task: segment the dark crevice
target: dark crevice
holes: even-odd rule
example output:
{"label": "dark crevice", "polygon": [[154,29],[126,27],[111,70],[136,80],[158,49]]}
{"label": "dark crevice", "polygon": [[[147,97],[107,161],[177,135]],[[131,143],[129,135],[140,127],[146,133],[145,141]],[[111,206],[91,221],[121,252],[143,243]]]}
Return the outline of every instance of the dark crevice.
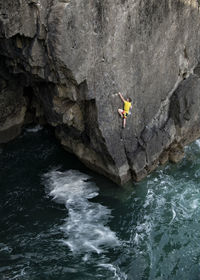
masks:
{"label": "dark crevice", "polygon": [[33,87],[29,86],[23,88],[23,95],[26,101],[27,111],[26,109],[25,122],[24,120],[25,125],[30,124],[46,124],[46,120],[45,118],[44,111],[40,102],[36,96],[34,92],[34,91]]}

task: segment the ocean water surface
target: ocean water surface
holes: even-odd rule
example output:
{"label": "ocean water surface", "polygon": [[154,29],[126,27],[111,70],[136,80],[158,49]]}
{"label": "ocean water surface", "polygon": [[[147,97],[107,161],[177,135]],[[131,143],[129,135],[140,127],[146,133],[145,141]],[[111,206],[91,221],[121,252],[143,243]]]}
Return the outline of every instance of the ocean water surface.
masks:
{"label": "ocean water surface", "polygon": [[33,127],[25,130],[21,136],[0,148],[0,258],[0,279],[5,280],[83,280],[110,279],[117,280],[163,280],[168,279],[195,280],[200,279],[200,141],[198,140],[186,149],[186,155],[183,161],[176,165],[169,164],[160,168],[141,182],[136,184],[130,184],[123,188],[117,186],[105,178],[88,170],[73,156],[64,151],[56,141],[51,131],[40,127]]}

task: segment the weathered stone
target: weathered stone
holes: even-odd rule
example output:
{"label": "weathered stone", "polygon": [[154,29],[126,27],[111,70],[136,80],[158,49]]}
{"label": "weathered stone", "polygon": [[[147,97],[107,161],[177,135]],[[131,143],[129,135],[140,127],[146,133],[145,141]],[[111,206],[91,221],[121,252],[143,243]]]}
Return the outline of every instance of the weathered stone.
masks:
{"label": "weathered stone", "polygon": [[21,39],[18,37],[17,36],[16,41],[17,48],[22,49],[23,48],[23,44]]}
{"label": "weathered stone", "polygon": [[65,98],[69,99],[74,102],[78,100],[78,95],[76,87],[72,85],[66,85],[68,86],[61,85],[57,85],[56,87],[57,93],[60,98]]}
{"label": "weathered stone", "polygon": [[54,97],[53,102],[53,107],[56,112],[62,116],[62,120],[61,123],[66,124],[69,126],[71,126],[82,132],[84,131],[84,122],[82,113],[80,108],[78,104],[75,103],[65,99],[57,98],[59,97]]}
{"label": "weathered stone", "polygon": [[[0,0],[0,85],[6,81],[20,81],[19,89],[32,87],[33,102],[23,106],[23,96],[17,90],[11,104],[7,105],[8,110],[0,113],[0,118],[4,118],[3,124],[12,119],[9,111],[12,106],[16,108],[16,113],[11,115],[18,120],[16,125],[21,126],[24,120],[25,110],[27,110],[27,119],[39,120],[44,117],[50,125],[54,126],[64,147],[74,153],[91,168],[109,177],[120,184],[132,178],[138,180],[144,177],[156,167],[159,161],[164,164],[168,158],[175,161],[182,157],[183,151],[177,147],[185,145],[200,136],[199,62],[200,52],[200,18],[198,2],[194,0],[156,1],[158,0],[111,0],[107,1],[51,0]],[[125,96],[129,96],[134,100],[132,114],[128,116],[126,129],[122,130],[122,119],[118,116],[117,109],[123,105],[116,92],[122,91]],[[0,93],[0,98],[7,100],[3,90]],[[25,109],[27,105],[31,109]]]}
{"label": "weathered stone", "polygon": [[134,156],[134,158],[133,162],[134,162],[131,167],[131,168],[133,171],[138,181],[141,177],[141,173],[143,178],[144,174],[143,176],[144,173],[146,175],[147,173],[145,168],[147,164],[146,159],[146,154],[145,150],[144,150],[140,148],[136,151],[136,152]]}
{"label": "weathered stone", "polygon": [[20,134],[22,125],[23,125],[25,116],[26,109],[26,105],[24,97],[22,96],[23,92],[22,88],[18,86],[14,80],[11,80],[9,83],[4,80],[2,81],[1,79],[0,88],[0,143],[5,143],[13,139]]}
{"label": "weathered stone", "polygon": [[199,112],[200,104],[200,94],[199,96],[200,88],[200,78],[195,75],[191,75],[190,77],[182,82],[173,95],[171,99],[170,112],[170,117],[174,120],[176,127],[176,140],[179,142],[184,142],[185,144],[195,140],[195,139],[199,137],[200,129],[199,122],[200,124],[200,110]]}
{"label": "weathered stone", "polygon": [[169,159],[169,152],[167,151],[165,151],[160,155],[159,160],[160,164],[163,165],[167,163]]}
{"label": "weathered stone", "polygon": [[180,145],[173,145],[171,149],[170,148],[169,156],[169,160],[174,163],[177,163],[183,159],[184,155],[184,150],[182,146]]}
{"label": "weathered stone", "polygon": [[31,48],[30,52],[31,52],[30,54],[29,63],[31,67],[45,67],[46,62],[45,61],[45,56],[44,49],[41,43],[36,39],[35,39]]}

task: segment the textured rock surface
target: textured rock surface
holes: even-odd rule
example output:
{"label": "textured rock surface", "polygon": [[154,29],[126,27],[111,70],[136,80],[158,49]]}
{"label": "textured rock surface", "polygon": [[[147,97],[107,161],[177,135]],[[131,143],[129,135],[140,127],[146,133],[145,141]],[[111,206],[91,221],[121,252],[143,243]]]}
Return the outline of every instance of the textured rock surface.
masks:
{"label": "textured rock surface", "polygon": [[[200,136],[200,95],[200,69],[199,65],[200,51],[200,14],[197,0],[165,0],[160,2],[156,0],[112,0],[108,1],[98,0],[91,1],[69,0],[0,0],[0,91],[0,142],[5,142],[19,134],[23,123],[33,121],[47,122],[55,128],[56,134],[65,148],[74,153],[91,168],[109,177],[120,184],[132,179],[139,180],[156,168],[159,163],[163,164],[169,160],[176,162],[183,157],[183,146]],[[122,130],[122,124],[116,110],[123,105],[116,94],[119,90],[134,100],[132,115],[128,117],[126,129]]]}
{"label": "textured rock surface", "polygon": [[15,80],[10,79],[9,84],[6,80],[0,79],[0,92],[1,90],[0,99],[0,143],[3,143],[15,138],[16,136],[20,134],[22,125],[23,125],[25,116],[26,108],[25,100],[21,93],[22,93],[22,88],[18,87]]}

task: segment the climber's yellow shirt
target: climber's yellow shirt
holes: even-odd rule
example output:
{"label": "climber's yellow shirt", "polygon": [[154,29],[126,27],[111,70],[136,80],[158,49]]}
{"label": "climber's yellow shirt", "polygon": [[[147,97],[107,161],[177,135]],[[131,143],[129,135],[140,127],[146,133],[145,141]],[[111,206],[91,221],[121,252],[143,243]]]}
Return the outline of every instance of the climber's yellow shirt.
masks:
{"label": "climber's yellow shirt", "polygon": [[129,112],[131,106],[131,103],[127,101],[125,101],[124,104],[124,110],[126,113],[130,113]]}

